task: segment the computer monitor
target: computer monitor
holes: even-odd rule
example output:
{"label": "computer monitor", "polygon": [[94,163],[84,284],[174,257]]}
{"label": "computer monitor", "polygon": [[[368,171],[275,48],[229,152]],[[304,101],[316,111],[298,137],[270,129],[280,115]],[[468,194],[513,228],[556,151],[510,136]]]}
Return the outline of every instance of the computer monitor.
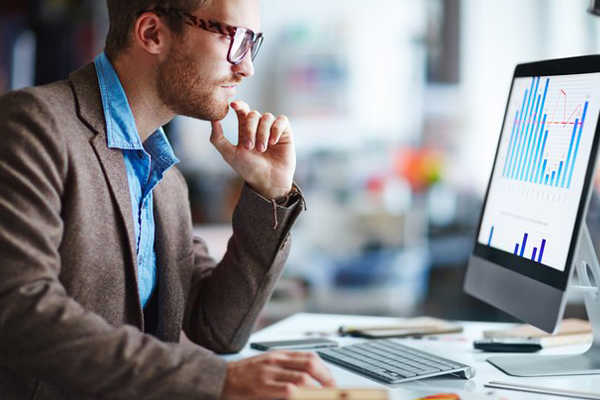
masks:
{"label": "computer monitor", "polygon": [[537,376],[600,373],[600,302],[596,285],[600,283],[600,269],[585,221],[595,168],[599,137],[600,91],[600,56],[586,56],[522,64],[516,66],[500,137],[479,223],[474,249],[470,258],[464,285],[467,293],[547,332],[555,332],[562,318],[574,269],[585,284],[577,287],[586,292],[586,307],[596,335],[592,348],[582,355],[561,357],[539,355],[491,357],[487,360],[509,374],[519,376]]}

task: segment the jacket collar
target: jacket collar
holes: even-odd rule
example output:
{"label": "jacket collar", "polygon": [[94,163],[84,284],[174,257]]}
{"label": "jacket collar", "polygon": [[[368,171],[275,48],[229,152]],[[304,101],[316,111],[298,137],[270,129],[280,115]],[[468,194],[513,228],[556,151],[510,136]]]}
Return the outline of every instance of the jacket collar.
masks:
{"label": "jacket collar", "polygon": [[[107,145],[107,138],[106,127],[100,91],[94,64],[90,63],[70,75],[70,81],[74,91],[78,116],[96,135],[91,139],[91,144],[102,168],[108,185],[120,215],[127,237],[126,250],[128,254],[127,265],[135,278],[133,282],[137,282],[137,269],[135,239],[130,193],[122,150],[118,149],[110,149]],[[137,300],[139,307],[139,325],[143,330],[143,316],[141,310],[141,305],[136,283],[135,290],[130,290]]]}
{"label": "jacket collar", "polygon": [[106,129],[99,86],[97,80],[95,67],[93,63],[89,63],[80,69],[74,72],[70,76],[70,81],[74,91],[76,100],[77,112],[80,118],[93,130],[95,134],[100,134],[106,137]]}

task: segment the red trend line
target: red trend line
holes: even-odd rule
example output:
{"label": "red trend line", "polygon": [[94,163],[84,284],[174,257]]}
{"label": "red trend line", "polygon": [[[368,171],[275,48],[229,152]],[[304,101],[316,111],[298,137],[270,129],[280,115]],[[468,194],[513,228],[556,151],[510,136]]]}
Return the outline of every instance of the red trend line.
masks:
{"label": "red trend line", "polygon": [[[575,124],[571,120],[578,110],[581,108],[582,104],[580,103],[571,114],[567,119],[567,96],[566,92],[562,89],[560,89],[559,95],[556,102],[551,120],[546,122],[546,124],[561,124],[564,126],[568,124]],[[556,113],[558,109],[559,103],[561,99],[561,95],[563,96],[564,106],[564,110],[563,121],[556,121],[555,119]],[[580,122],[577,123],[580,124]]]}
{"label": "red trend line", "polygon": [[566,119],[566,96],[567,98],[566,92],[562,89],[561,89],[555,105],[553,114],[551,120],[555,120],[556,112],[558,108],[558,105],[562,94],[564,97],[564,115],[563,119]]}
{"label": "red trend line", "polygon": [[579,104],[571,114],[564,124],[562,125],[564,125],[568,124],[573,116],[581,106],[581,104]]}
{"label": "red trend line", "polygon": [[566,110],[567,96],[565,92],[561,89],[561,90],[564,94],[564,111],[563,120],[566,119]]}

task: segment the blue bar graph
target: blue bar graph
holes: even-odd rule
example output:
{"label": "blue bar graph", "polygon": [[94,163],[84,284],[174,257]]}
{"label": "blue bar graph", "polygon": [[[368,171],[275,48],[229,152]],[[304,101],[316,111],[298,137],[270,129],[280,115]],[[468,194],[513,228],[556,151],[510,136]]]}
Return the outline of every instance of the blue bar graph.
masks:
{"label": "blue bar graph", "polygon": [[523,256],[525,249],[527,241],[528,235],[529,234],[525,233],[523,239],[522,244],[520,250],[520,256],[523,257]]}
{"label": "blue bar graph", "polygon": [[[542,159],[540,156],[539,162],[537,167],[537,171],[538,171],[536,175],[535,182],[540,183],[544,173],[546,164],[546,159],[542,164]],[[543,156],[547,140],[548,135],[548,131],[546,131],[544,135],[543,146],[542,144],[541,152],[541,156]]]}
{"label": "blue bar graph", "polygon": [[[537,145],[534,152],[532,152],[531,157],[530,163],[527,168],[527,171],[525,180],[531,181],[533,178],[533,168],[530,175],[529,170],[531,166],[535,167],[539,154],[539,148],[544,130],[546,122],[547,115],[544,113],[542,123],[537,130],[535,136],[537,139]],[[550,80],[551,79],[547,78],[542,99],[542,103],[539,109],[538,119],[544,109],[545,104]]]}
{"label": "blue bar graph", "polygon": [[[513,254],[522,257],[527,257],[525,254],[529,235],[528,233],[524,233],[521,243],[515,243]],[[542,239],[541,244],[539,248],[539,254],[538,251],[538,247],[534,246],[531,255],[531,260],[534,261],[541,262],[546,243],[546,239]],[[493,226],[492,229],[493,232]]]}
{"label": "blue bar graph", "polygon": [[519,116],[519,111],[517,111],[515,117],[515,121],[514,119],[513,126],[511,136],[509,143],[509,147],[507,152],[507,156],[505,162],[503,173],[503,177],[506,177],[508,172],[508,167],[510,163],[511,159],[511,151],[514,145],[515,135],[515,129],[516,129]]}
{"label": "blue bar graph", "polygon": [[[573,131],[571,137],[570,144],[566,161],[566,165],[568,166],[570,161],[571,156],[574,142],[576,134],[577,126],[578,118],[573,128]],[[566,172],[564,176],[561,183],[561,187],[564,187],[565,181],[567,174]]]}
{"label": "blue bar graph", "polygon": [[547,160],[545,159],[542,165],[540,180],[540,181],[537,182],[540,183],[541,183],[541,180],[544,176],[547,164]]}
{"label": "blue bar graph", "polygon": [[[525,255],[526,249],[529,236],[529,233],[524,233],[521,243],[515,243],[513,254],[522,257],[529,257]],[[531,260],[535,262],[536,261],[541,263],[546,243],[546,239],[542,239],[540,247],[534,246],[531,255]]]}
{"label": "blue bar graph", "polygon": [[[513,145],[512,151],[509,164],[509,173],[508,171],[509,176],[512,176],[514,169],[514,162],[516,158],[517,151],[516,150],[518,146],[520,135],[519,133],[522,125],[525,119],[525,113],[526,101],[528,97],[529,90],[526,90],[524,96],[521,109],[519,113],[519,117],[517,121],[517,129],[515,135],[515,141]],[[532,84],[533,86],[533,81]]]}
{"label": "blue bar graph", "polygon": [[533,96],[533,90],[536,80],[533,76],[530,89],[525,91],[525,98],[523,103],[523,107],[521,113],[519,131],[517,138],[517,142],[514,150],[515,152],[515,156],[512,161],[510,177],[513,179],[516,179],[516,173],[518,169],[518,161],[522,152],[522,144],[524,141],[524,133],[527,123],[529,116],[529,112],[531,100]]}
{"label": "blue bar graph", "polygon": [[567,188],[569,188],[571,183],[571,179],[573,174],[574,166],[578,151],[582,133],[584,123],[588,105],[588,103],[586,100],[584,107],[584,109],[580,126],[579,131],[572,162],[571,163],[569,174],[569,180],[568,178]]}
{"label": "blue bar graph", "polygon": [[[517,172],[517,179],[522,180],[523,175],[525,166],[525,162],[527,158],[529,152],[529,148],[531,141],[531,137],[532,129],[535,125],[536,121],[535,121],[541,97],[540,95],[537,95],[537,100],[534,108],[532,100],[532,106],[530,110],[528,118],[527,125],[525,132],[524,146],[522,150],[521,158]],[[540,78],[538,77],[536,80],[535,88],[533,94],[533,99],[535,99],[538,88]]]}
{"label": "blue bar graph", "polygon": [[559,165],[558,173],[557,174],[556,185],[558,188],[558,185],[562,170],[563,170],[563,166],[564,162],[562,160]]}
{"label": "blue bar graph", "polygon": [[523,149],[526,139],[526,134],[529,126],[530,120],[530,112],[533,108],[532,105],[533,101],[532,100],[535,96],[534,90],[535,84],[537,80],[535,76],[532,80],[531,86],[527,100],[527,105],[525,110],[525,114],[521,117],[522,123],[520,129],[520,135],[519,142],[517,150],[517,156],[514,162],[514,168],[512,178],[517,179],[521,161],[523,153]]}
{"label": "blue bar graph", "polygon": [[534,114],[532,122],[529,127],[528,139],[528,143],[527,143],[524,161],[519,178],[519,180],[522,180],[530,160],[532,145],[535,139],[535,132],[537,131],[536,124],[539,125],[539,120],[536,122],[538,116],[538,112],[541,98],[541,95],[538,95]]}
{"label": "blue bar graph", "polygon": [[492,245],[491,244],[493,234],[494,230],[494,226],[491,227],[489,238],[488,241],[488,246]]}
{"label": "blue bar graph", "polygon": [[[556,112],[545,109],[549,88],[550,78],[545,78],[544,84],[540,85],[541,77],[532,77],[527,89],[525,89],[522,101],[515,113],[501,176],[507,179],[520,181],[560,188],[569,188],[574,170],[588,107],[587,101],[577,106],[569,117],[565,108],[565,116],[555,120]],[[568,125],[574,125],[572,130],[566,159],[563,159],[564,153],[560,154],[556,143],[564,143],[567,139],[558,139],[556,135],[564,135],[563,130]],[[583,104],[583,114],[573,122],[572,118]],[[548,113],[552,114],[552,120],[548,120]],[[561,93],[566,96],[565,91],[561,89]],[[549,134],[551,137],[549,145]]]}
{"label": "blue bar graph", "polygon": [[527,181],[531,182],[533,179],[537,170],[538,160],[540,156],[540,152],[542,144],[542,140],[545,135],[543,135],[545,125],[547,116],[548,115],[544,114],[542,123],[540,127],[535,150],[532,156],[534,156],[532,162],[529,167],[531,167],[531,173],[529,173],[529,168],[527,173],[528,177]]}
{"label": "blue bar graph", "polygon": [[[524,232],[522,239],[518,242],[514,242],[514,247],[513,254],[516,256],[522,257],[535,262],[542,262],[543,256],[544,251],[546,246],[546,239],[540,238],[542,242],[538,245],[532,246],[529,247],[533,247],[532,252],[528,254],[527,246],[528,242],[532,242],[529,232]],[[495,225],[490,228],[490,232],[488,240],[488,245],[490,245],[493,235],[495,229]],[[498,243],[493,247],[498,247]],[[498,240],[499,243],[502,240]],[[535,237],[533,240],[536,241]]]}
{"label": "blue bar graph", "polygon": [[542,242],[538,258],[538,263],[542,263],[543,252],[544,252],[546,241],[547,240],[543,239]]}

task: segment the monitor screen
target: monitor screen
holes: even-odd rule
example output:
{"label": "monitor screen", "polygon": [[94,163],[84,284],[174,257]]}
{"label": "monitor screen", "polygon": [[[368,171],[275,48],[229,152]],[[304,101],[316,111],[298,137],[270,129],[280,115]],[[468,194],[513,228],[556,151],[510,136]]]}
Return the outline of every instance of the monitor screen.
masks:
{"label": "monitor screen", "polygon": [[478,244],[500,251],[513,257],[506,265],[535,278],[554,276],[546,282],[562,288],[564,282],[559,273],[567,269],[572,241],[575,231],[576,220],[584,191],[584,185],[600,108],[600,73],[591,73],[547,76],[515,77],[509,99],[493,172],[477,238]]}
{"label": "monitor screen", "polygon": [[565,356],[529,356],[489,357],[488,361],[510,375],[521,376],[546,376],[591,373],[600,373],[600,341],[597,336],[600,328],[600,300],[596,294],[600,275],[600,267],[585,219],[590,198],[599,142],[598,120],[600,113],[600,56],[586,56],[564,59],[550,60],[518,65],[514,75],[475,243],[466,274],[464,288],[466,292],[528,323],[548,332],[555,332],[562,318],[568,296],[567,286],[576,264],[580,282],[579,290],[585,290],[586,309],[595,331],[594,345],[584,354]]}
{"label": "monitor screen", "polygon": [[[582,229],[589,200],[598,144],[598,119],[600,112],[600,56],[587,56],[517,65],[509,94],[503,123],[474,246],[465,280],[465,291],[524,321],[548,331],[554,331],[566,304],[565,295]],[[491,134],[483,128],[481,134]]]}

